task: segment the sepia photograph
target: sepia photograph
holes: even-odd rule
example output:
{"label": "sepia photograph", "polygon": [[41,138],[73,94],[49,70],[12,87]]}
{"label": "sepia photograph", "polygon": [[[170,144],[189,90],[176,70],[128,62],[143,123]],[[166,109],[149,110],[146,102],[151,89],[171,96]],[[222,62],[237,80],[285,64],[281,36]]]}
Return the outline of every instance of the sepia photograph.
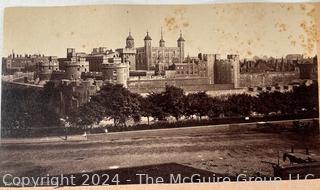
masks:
{"label": "sepia photograph", "polygon": [[320,179],[320,145],[317,44],[320,38],[317,29],[320,19],[316,16],[320,6],[315,3],[210,3],[204,4],[169,5],[139,5],[119,4],[64,6],[27,6],[5,7],[3,14],[3,41],[1,73],[1,100],[0,187],[45,187],[126,185],[215,183],[265,181],[278,181]]}

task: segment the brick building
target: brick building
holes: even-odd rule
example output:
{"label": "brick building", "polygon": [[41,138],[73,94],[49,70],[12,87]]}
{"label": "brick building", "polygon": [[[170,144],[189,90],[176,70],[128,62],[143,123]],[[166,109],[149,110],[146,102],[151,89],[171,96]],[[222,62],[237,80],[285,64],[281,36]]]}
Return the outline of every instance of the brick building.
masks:
{"label": "brick building", "polygon": [[57,63],[57,59],[55,56],[46,56],[38,54],[31,55],[29,54],[25,54],[24,56],[21,54],[16,54],[13,52],[7,57],[3,57],[2,60],[2,74],[7,75],[13,74],[16,72],[36,72],[41,64],[46,65],[47,63],[48,67],[52,67],[48,65],[53,65]]}

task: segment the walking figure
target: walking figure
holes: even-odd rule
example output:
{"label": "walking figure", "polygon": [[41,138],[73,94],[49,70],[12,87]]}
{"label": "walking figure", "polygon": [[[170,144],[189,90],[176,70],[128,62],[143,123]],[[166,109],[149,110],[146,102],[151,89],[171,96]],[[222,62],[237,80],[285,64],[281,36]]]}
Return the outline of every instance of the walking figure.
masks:
{"label": "walking figure", "polygon": [[70,123],[67,121],[65,120],[68,119],[68,116],[66,119],[62,118],[60,118],[60,122],[61,120],[63,127],[64,125],[65,139],[66,141],[68,137],[67,138],[68,134],[68,128],[70,127]]}
{"label": "walking figure", "polygon": [[87,137],[87,132],[85,131],[83,135],[84,136],[86,140],[88,140]]}

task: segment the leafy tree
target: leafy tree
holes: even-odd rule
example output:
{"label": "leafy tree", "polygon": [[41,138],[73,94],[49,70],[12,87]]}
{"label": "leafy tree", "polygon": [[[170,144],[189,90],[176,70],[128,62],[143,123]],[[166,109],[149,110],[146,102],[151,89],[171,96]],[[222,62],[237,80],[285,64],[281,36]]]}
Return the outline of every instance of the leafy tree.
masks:
{"label": "leafy tree", "polygon": [[107,82],[95,96],[92,96],[90,101],[82,106],[80,108],[77,112],[73,114],[73,121],[81,125],[90,125],[96,123],[100,121],[105,117],[109,118],[114,120],[114,125],[116,126],[125,127],[127,120],[131,117],[135,122],[139,122],[143,113],[142,110],[141,100],[143,100],[142,96],[136,93],[132,93],[121,85],[116,85],[108,83]]}
{"label": "leafy tree", "polygon": [[48,93],[47,88],[42,89],[24,88],[20,88],[11,86],[5,83],[2,83],[2,102],[1,109],[2,121],[1,120],[3,135],[10,135],[9,133],[14,136],[18,135],[27,136],[31,134],[33,128],[39,127],[38,128],[51,126],[55,126],[58,122],[58,116],[54,110],[48,103],[50,99],[54,94]]}
{"label": "leafy tree", "polygon": [[165,109],[165,98],[163,93],[150,93],[146,98],[146,103],[149,103],[149,107],[148,105],[144,105],[144,111],[146,114],[151,116],[159,120],[165,120],[165,118],[169,116],[169,114]]}
{"label": "leafy tree", "polygon": [[247,94],[235,94],[237,95],[232,95],[228,97],[227,101],[226,108],[225,108],[228,115],[239,115],[244,116],[248,115],[252,112],[256,102],[255,98]]}
{"label": "leafy tree", "polygon": [[212,100],[210,104],[210,108],[208,112],[208,117],[212,119],[217,117],[224,116],[226,111],[225,108],[226,110],[226,101],[220,97],[215,97],[217,98],[212,98]]}
{"label": "leafy tree", "polygon": [[140,95],[136,93],[131,93],[130,91],[130,98],[132,102],[131,101],[132,112],[130,116],[132,117],[135,123],[139,123],[141,120],[141,116],[143,116],[143,110],[142,103],[143,97]]}
{"label": "leafy tree", "polygon": [[207,115],[212,108],[213,104],[213,98],[209,96],[206,92],[199,92],[195,93],[192,93],[187,95],[185,99],[185,104],[186,110],[185,112],[187,116],[197,115],[200,119],[204,116]]}
{"label": "leafy tree", "polygon": [[105,116],[112,118],[114,121],[115,126],[126,126],[126,122],[129,117],[133,117],[134,116],[136,118],[141,116],[141,108],[139,100],[140,99],[140,95],[132,93],[121,85],[105,84],[101,89],[98,95],[97,95],[100,103],[104,106],[105,110]]}
{"label": "leafy tree", "polygon": [[148,122],[148,126],[150,123],[150,117],[152,117],[153,109],[153,105],[152,105],[150,100],[150,96],[144,97],[140,96],[142,97],[139,99],[141,107],[141,115],[145,117],[147,117]]}
{"label": "leafy tree", "polygon": [[318,111],[318,88],[317,83],[314,83],[309,86],[303,85],[294,88],[292,92],[277,92],[279,91],[271,92],[263,92],[258,95],[257,102],[254,108],[258,112],[266,115],[272,112],[280,113],[285,114],[295,114],[299,113],[304,109],[311,112]]}
{"label": "leafy tree", "polygon": [[257,112],[267,115],[272,112],[279,113],[277,112],[286,113],[290,113],[295,109],[294,107],[294,103],[292,97],[292,93],[288,92],[286,93],[276,92],[264,92],[259,94],[257,100],[256,108]]}
{"label": "leafy tree", "polygon": [[164,111],[170,115],[176,118],[176,120],[180,120],[179,119],[184,113],[184,105],[185,95],[183,89],[172,86],[166,86],[165,91],[162,93],[162,97],[164,105]]}
{"label": "leafy tree", "polygon": [[318,110],[318,84],[319,83],[315,82],[308,86],[304,85],[303,85],[294,88],[292,94],[293,101],[295,102],[295,106],[298,112],[299,109],[299,111],[304,108],[305,109],[308,111],[314,110]]}
{"label": "leafy tree", "polygon": [[60,116],[58,112],[55,109],[60,101],[59,96],[59,91],[55,86],[53,82],[47,82],[44,86],[44,88],[37,101],[39,105],[40,109],[39,111],[41,112],[44,118],[46,125],[54,125],[54,126],[58,125]]}
{"label": "leafy tree", "polygon": [[177,121],[184,113],[184,107],[185,95],[183,89],[172,86],[166,86],[165,90],[164,92],[154,93],[150,93],[145,99],[143,105],[144,114],[148,116],[151,116],[158,119],[159,120],[165,120],[166,117],[171,116],[175,117]]}
{"label": "leafy tree", "polygon": [[106,109],[102,105],[94,95],[89,102],[81,106],[77,111],[72,114],[71,115],[70,120],[71,118],[71,121],[79,125],[86,126],[91,126],[92,124],[100,122],[103,119],[104,115]]}

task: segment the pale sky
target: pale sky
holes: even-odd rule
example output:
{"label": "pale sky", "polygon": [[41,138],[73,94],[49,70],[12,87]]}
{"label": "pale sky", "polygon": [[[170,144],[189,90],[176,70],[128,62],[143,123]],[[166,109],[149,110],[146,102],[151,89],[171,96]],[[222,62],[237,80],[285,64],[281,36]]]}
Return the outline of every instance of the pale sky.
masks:
{"label": "pale sky", "polygon": [[135,40],[136,47],[143,46],[143,40],[147,30],[152,38],[152,45],[158,47],[161,27],[163,27],[164,38],[167,46],[176,46],[178,37],[181,29],[186,42],[185,47],[186,55],[194,56],[200,52],[205,53],[217,53],[223,56],[227,54],[240,54],[240,58],[266,55],[269,56],[280,57],[290,53],[297,53],[312,56],[316,54],[316,33],[315,8],[314,4],[229,4],[173,6],[128,6],[124,5],[114,6],[107,5],[97,6],[62,7],[38,8],[6,8],[4,19],[4,55],[6,56],[11,53],[13,49],[16,54],[32,54],[37,53],[62,57],[66,56],[66,48],[73,47],[79,52],[91,52],[92,48],[101,46],[113,49],[124,47],[129,28]]}

